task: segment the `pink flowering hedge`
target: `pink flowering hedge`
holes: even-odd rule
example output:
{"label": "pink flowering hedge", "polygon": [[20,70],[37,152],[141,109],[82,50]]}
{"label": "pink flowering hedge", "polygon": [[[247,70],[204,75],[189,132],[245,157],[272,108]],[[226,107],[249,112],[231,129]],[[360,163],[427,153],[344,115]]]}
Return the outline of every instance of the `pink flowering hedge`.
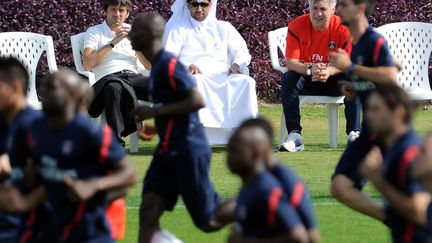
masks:
{"label": "pink flowering hedge", "polygon": [[[103,19],[101,1],[97,0],[0,0],[0,32],[19,31],[34,32],[52,36],[55,44],[57,65],[65,67],[74,67],[70,42],[70,36],[85,31],[88,26],[100,23]],[[271,69],[268,51],[267,32],[274,29],[285,26],[293,18],[306,12],[305,1],[295,0],[219,0],[218,15],[219,19],[229,21],[236,27],[246,40],[253,58],[250,66],[251,74],[257,81],[259,97],[263,100],[274,102],[278,100],[280,74]],[[380,0],[374,14],[371,18],[371,23],[376,26],[392,22],[411,21],[432,22],[432,3],[428,0]],[[167,19],[171,15],[170,6],[174,0],[135,0],[130,20],[139,12],[148,11],[158,12]],[[45,70],[43,62],[40,70]]]}

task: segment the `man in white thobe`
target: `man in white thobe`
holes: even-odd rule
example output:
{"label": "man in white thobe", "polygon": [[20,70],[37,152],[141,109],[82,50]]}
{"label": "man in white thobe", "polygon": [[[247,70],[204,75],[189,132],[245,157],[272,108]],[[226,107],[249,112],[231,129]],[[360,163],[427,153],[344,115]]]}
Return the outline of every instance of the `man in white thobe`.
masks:
{"label": "man in white thobe", "polygon": [[258,116],[258,109],[256,93],[256,81],[246,74],[251,58],[245,41],[235,28],[228,22],[217,20],[216,15],[217,0],[176,0],[171,9],[173,14],[167,24],[165,35],[165,49],[178,57],[181,63],[187,67],[197,83],[198,88],[206,102],[206,108],[199,110],[199,116],[206,130],[207,136],[211,144],[225,144],[233,128],[238,127],[243,120]]}

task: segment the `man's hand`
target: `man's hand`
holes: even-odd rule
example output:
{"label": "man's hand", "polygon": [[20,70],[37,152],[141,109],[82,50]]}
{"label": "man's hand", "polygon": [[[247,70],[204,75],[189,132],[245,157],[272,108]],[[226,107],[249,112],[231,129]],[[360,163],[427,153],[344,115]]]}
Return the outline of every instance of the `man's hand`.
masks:
{"label": "man's hand", "polygon": [[94,196],[97,192],[98,190],[95,180],[84,181],[82,180],[73,180],[73,179],[69,177],[64,177],[64,181],[69,188],[70,192],[72,193],[73,199],[77,199],[79,201],[85,201],[89,199]]}
{"label": "man's hand", "polygon": [[321,63],[318,63],[312,66],[312,75],[311,80],[314,82],[326,82],[331,75],[331,71],[330,70],[325,64]]}
{"label": "man's hand", "polygon": [[148,106],[139,106],[132,111],[132,115],[134,116],[137,121],[142,121],[157,116],[157,108],[152,107]]}
{"label": "man's hand", "polygon": [[356,93],[357,93],[352,83],[347,81],[339,81],[339,83],[341,86],[341,92],[345,97],[348,100],[352,100],[356,97]]}
{"label": "man's hand", "polygon": [[140,130],[138,134],[139,138],[144,141],[150,141],[154,138],[156,133],[156,129],[154,125],[149,124],[145,124],[143,128],[141,129]]}
{"label": "man's hand", "polygon": [[240,74],[242,73],[238,64],[235,63],[233,64],[232,65],[228,71],[228,76],[232,74]]}
{"label": "man's hand", "polygon": [[380,149],[378,146],[374,146],[366,156],[361,165],[360,169],[360,173],[364,178],[372,180],[372,181],[376,179],[381,177],[383,173],[383,157]]}
{"label": "man's hand", "polygon": [[198,74],[202,74],[201,70],[194,64],[191,64],[189,67],[189,72],[193,75]]}
{"label": "man's hand", "polygon": [[130,28],[128,27],[124,27],[116,31],[115,32],[116,36],[115,37],[111,42],[113,42],[111,43],[115,45],[117,44],[125,38],[127,37],[130,31]]}
{"label": "man's hand", "polygon": [[330,55],[330,64],[336,68],[337,68],[343,72],[346,72],[349,67],[350,67],[352,63],[350,57],[347,52],[343,49],[340,48],[336,51],[338,52],[331,52]]}
{"label": "man's hand", "polygon": [[12,169],[11,168],[9,158],[7,154],[4,154],[0,156],[0,177],[9,175],[10,174]]}

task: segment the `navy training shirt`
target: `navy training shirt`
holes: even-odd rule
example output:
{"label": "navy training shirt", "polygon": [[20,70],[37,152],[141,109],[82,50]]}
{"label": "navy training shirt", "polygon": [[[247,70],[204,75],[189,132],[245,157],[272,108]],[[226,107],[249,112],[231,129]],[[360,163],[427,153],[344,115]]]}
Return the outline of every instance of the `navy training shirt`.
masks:
{"label": "navy training shirt", "polygon": [[283,187],[269,171],[264,171],[256,177],[252,183],[243,187],[240,192],[237,198],[237,203],[235,213],[236,223],[242,235],[247,238],[259,238],[263,239],[277,236],[288,232],[297,226],[302,225],[301,221],[295,210],[289,202],[287,197],[282,189]]}
{"label": "navy training shirt", "polygon": [[[384,37],[377,32],[371,27],[368,27],[366,31],[357,43],[353,45],[351,56],[352,63],[367,67],[390,67],[394,66],[393,57],[389,49],[387,42]],[[363,112],[365,112],[366,100],[372,90],[376,87],[372,80],[365,80],[360,78],[356,76],[352,76],[354,86],[357,91],[358,95],[363,106]]]}
{"label": "navy training shirt", "polygon": [[83,242],[98,239],[109,239],[108,242],[112,242],[111,233],[105,215],[105,211],[107,203],[105,193],[100,192],[87,201],[77,202],[71,199],[68,187],[63,181],[66,176],[76,180],[89,180],[97,177],[106,176],[109,172],[118,169],[120,161],[125,157],[124,150],[109,127],[93,125],[87,118],[77,114],[71,122],[61,129],[52,129],[48,127],[48,120],[44,117],[34,122],[30,134],[30,142],[32,154],[35,162],[40,168],[47,194],[47,198],[55,213],[55,220],[58,225],[60,238],[64,242]]}
{"label": "navy training shirt", "polygon": [[[174,154],[186,151],[194,155],[201,155],[210,151],[203,127],[198,116],[198,110],[187,114],[172,116],[159,116],[155,118],[155,122],[160,141],[157,148],[157,153]],[[152,102],[157,105],[166,105],[184,100],[192,89],[196,88],[196,84],[190,75],[184,67],[177,59],[166,51],[163,50],[157,55],[155,64],[152,67],[150,79],[151,79],[151,86],[150,90]]]}
{"label": "navy training shirt", "polygon": [[[34,120],[41,116],[41,113],[28,107],[18,113],[14,121],[8,127],[7,121],[0,117],[0,123],[1,149],[0,154],[4,153],[8,154],[12,170],[11,175],[5,178],[2,178],[2,183],[13,183],[24,194],[28,191],[22,186],[23,170],[25,166],[25,160],[30,156],[26,140],[28,129],[29,131],[30,126]],[[22,218],[21,214],[10,213],[4,212],[0,212],[0,239],[6,238],[13,233],[17,235],[13,237],[18,237],[18,230],[20,226]]]}
{"label": "navy training shirt", "polygon": [[5,154],[6,152],[6,142],[7,138],[8,126],[6,121],[1,115],[0,118],[0,155]]}
{"label": "navy training shirt", "polygon": [[30,149],[28,142],[28,134],[32,124],[36,120],[42,117],[42,113],[31,108],[27,107],[19,113],[15,119],[10,126],[7,139],[7,151],[12,168],[12,172],[10,178],[11,182],[17,186],[24,194],[28,193],[28,188],[25,187],[22,182],[25,166],[26,168],[27,159],[31,157]]}
{"label": "navy training shirt", "polygon": [[273,167],[270,171],[276,178],[280,183],[292,207],[296,210],[304,225],[306,229],[311,229],[315,228],[317,224],[311,199],[308,189],[303,181],[290,167],[282,165],[280,162]]}
{"label": "navy training shirt", "polygon": [[[410,196],[418,192],[425,192],[425,190],[421,184],[412,177],[412,173],[413,163],[419,153],[420,149],[421,140],[412,128],[410,128],[409,132],[398,139],[398,140],[394,146],[386,151],[384,156],[385,176],[386,180],[401,192],[408,196]],[[414,225],[403,218],[386,203],[386,224],[390,227],[392,234],[393,242],[431,242],[432,238],[432,234],[425,229]]]}

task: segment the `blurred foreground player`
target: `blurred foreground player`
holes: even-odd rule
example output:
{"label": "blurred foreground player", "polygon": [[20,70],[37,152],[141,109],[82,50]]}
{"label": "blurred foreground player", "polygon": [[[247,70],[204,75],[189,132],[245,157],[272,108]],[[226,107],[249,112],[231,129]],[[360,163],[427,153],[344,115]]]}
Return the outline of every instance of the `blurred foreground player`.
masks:
{"label": "blurred foreground player", "polygon": [[229,142],[227,158],[229,168],[231,172],[240,176],[243,184],[237,199],[237,203],[235,212],[236,226],[228,241],[231,243],[240,242],[309,242],[309,238],[300,218],[295,210],[290,203],[280,183],[266,168],[265,161],[272,156],[273,150],[269,137],[264,130],[256,126],[244,125],[242,124],[234,133]]}
{"label": "blurred foreground player", "polygon": [[385,223],[391,230],[393,242],[413,242],[420,243],[432,242],[432,231],[428,224],[428,207],[431,201],[431,196],[413,176],[414,163],[420,152],[420,140],[411,125],[412,113],[411,101],[406,93],[400,88],[395,85],[378,86],[368,99],[367,119],[370,129],[383,142],[384,156],[379,147],[373,147],[366,157],[361,168],[361,174],[369,180],[374,186],[386,198],[385,213],[386,217]]}
{"label": "blurred foreground player", "polygon": [[156,14],[139,14],[134,21],[129,35],[133,48],[137,51],[141,51],[152,64],[150,91],[154,106],[141,106],[134,111],[137,119],[142,120],[154,117],[157,131],[160,141],[154,153],[153,160],[144,179],[142,202],[140,212],[140,224],[139,243],[150,242],[152,235],[159,230],[159,219],[165,210],[173,210],[180,194],[195,225],[200,229],[206,232],[217,230],[224,226],[215,218],[219,208],[219,198],[214,189],[209,177],[211,151],[207,142],[202,125],[198,117],[197,111],[204,106],[204,102],[189,74],[176,58],[164,51],[162,41],[165,23],[162,17]]}
{"label": "blurred foreground player", "polygon": [[[35,119],[40,118],[41,112],[34,110],[28,106],[26,96],[29,79],[27,70],[21,62],[14,58],[6,58],[0,57],[0,113],[5,122],[3,127],[2,138],[6,140],[4,148],[5,156],[3,157],[1,173],[0,206],[1,212],[0,242],[54,242],[54,237],[50,232],[53,225],[51,212],[47,204],[41,203],[44,198],[44,193],[42,188],[38,182],[31,180],[23,180],[30,174],[34,174],[35,171],[28,171],[28,159],[30,155],[27,142],[27,137],[30,127]],[[22,201],[28,201],[28,203],[22,203]],[[42,214],[44,218],[40,218]]]}
{"label": "blurred foreground player", "polygon": [[[124,238],[126,231],[126,200],[122,197],[120,198],[116,195],[109,194],[107,199],[110,202],[106,210],[106,215],[108,223],[110,227],[111,233],[114,240],[120,240]],[[88,107],[90,103],[93,98],[94,93],[93,89],[86,80],[82,80],[81,84],[80,95],[81,96],[80,101],[78,108],[81,113],[86,116]]]}
{"label": "blurred foreground player", "polygon": [[[309,192],[303,180],[289,167],[284,165],[278,161],[274,154],[271,154],[271,157],[265,160],[266,166],[269,171],[280,183],[284,192],[287,196],[291,206],[295,209],[308,233],[309,237],[309,242],[315,243],[320,241],[320,236],[316,221],[313,207]],[[262,130],[266,133],[269,143],[267,144],[269,148],[273,146],[271,142],[274,135],[272,126],[267,120],[260,118],[248,120],[242,123],[241,128],[257,128]]]}
{"label": "blurred foreground player", "polygon": [[77,74],[68,70],[64,70],[52,74],[43,85],[41,89],[43,110],[46,117],[37,120],[33,123],[29,137],[29,142],[34,162],[40,169],[48,201],[54,209],[57,234],[60,242],[114,242],[105,216],[105,210],[107,203],[107,193],[116,193],[120,195],[125,195],[127,188],[135,182],[135,171],[125,157],[124,150],[108,126],[101,127],[92,125],[88,119],[78,113],[79,107],[82,103],[81,80]]}
{"label": "blurred foreground player", "polygon": [[[350,98],[359,97],[363,107],[363,113],[364,115],[367,107],[366,99],[377,84],[395,83],[396,79],[397,69],[394,64],[392,55],[384,38],[372,29],[368,22],[368,17],[372,12],[375,6],[375,0],[340,0],[338,3],[338,12],[341,16],[343,24],[347,25],[353,38],[353,44],[351,58],[343,49],[330,53],[330,63],[339,69],[351,76],[353,82],[345,82],[341,88],[346,98]],[[339,201],[357,211],[380,220],[384,220],[384,214],[382,214],[381,206],[372,200],[371,198],[361,191],[364,185],[364,182],[359,173],[358,168],[361,162],[372,147],[378,142],[369,129],[367,121],[363,119],[361,135],[354,142],[348,145],[339,161],[332,179],[331,192],[334,197]]]}

